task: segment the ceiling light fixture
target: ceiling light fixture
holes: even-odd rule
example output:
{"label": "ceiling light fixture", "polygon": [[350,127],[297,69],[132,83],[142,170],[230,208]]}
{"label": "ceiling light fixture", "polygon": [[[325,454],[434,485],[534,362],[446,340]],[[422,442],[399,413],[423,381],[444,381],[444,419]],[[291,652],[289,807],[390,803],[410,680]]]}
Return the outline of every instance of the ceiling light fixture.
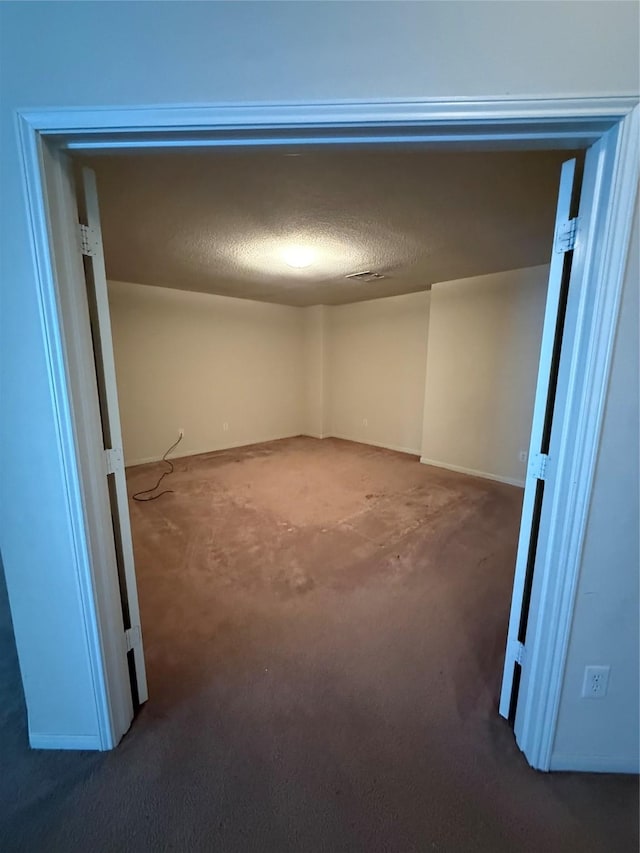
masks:
{"label": "ceiling light fixture", "polygon": [[298,269],[307,267],[311,265],[315,258],[315,253],[312,247],[300,245],[291,245],[283,248],[281,253],[284,260],[288,266]]}

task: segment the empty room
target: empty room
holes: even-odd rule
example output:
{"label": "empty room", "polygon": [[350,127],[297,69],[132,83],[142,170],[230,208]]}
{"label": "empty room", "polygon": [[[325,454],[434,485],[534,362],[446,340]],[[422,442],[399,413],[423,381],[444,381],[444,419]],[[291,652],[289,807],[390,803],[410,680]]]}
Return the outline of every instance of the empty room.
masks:
{"label": "empty room", "polygon": [[419,853],[449,851],[630,853],[639,849],[638,774],[640,767],[638,334],[640,114],[637,2],[379,2],[5,2],[0,3],[0,427],[3,458],[0,486],[0,848],[4,852]]}
{"label": "empty room", "polygon": [[[311,729],[318,749],[340,750],[334,735],[376,738],[402,714],[405,727],[430,725],[447,750],[480,734],[496,710],[502,673],[546,300],[560,170],[570,153],[555,151],[445,153],[398,147],[340,147],[118,154],[79,161],[93,168],[106,267],[109,331],[95,319],[94,339],[113,351],[115,373],[99,368],[104,399],[117,386],[117,417],[111,411],[110,445],[119,446],[112,429],[121,430],[138,602],[125,601],[124,617],[131,627],[131,675],[136,684],[135,656],[144,653],[148,714],[172,714],[181,707],[213,727],[228,725],[226,702],[242,737],[275,739],[285,762],[304,760]],[[122,587],[128,586],[126,541],[120,553]]]}
{"label": "empty room", "polygon": [[[61,183],[71,218],[72,289],[61,292],[81,465],[99,463],[84,482],[83,504],[92,515],[104,495],[100,528],[89,527],[100,554],[95,601],[110,606],[124,695],[131,709],[114,765],[104,764],[89,786],[133,818],[136,800],[127,793],[171,775],[162,795],[177,803],[198,777],[216,837],[244,850],[269,824],[267,849],[279,849],[299,832],[289,823],[296,814],[306,836],[329,839],[331,848],[378,849],[377,827],[385,825],[412,850],[429,832],[423,798],[445,816],[464,798],[465,824],[445,818],[447,846],[460,847],[472,822],[492,849],[524,845],[530,830],[562,821],[579,844],[594,831],[598,816],[568,828],[566,799],[583,809],[585,792],[577,778],[545,786],[519,750],[518,712],[535,548],[551,427],[566,398],[562,353],[575,325],[575,288],[570,287],[575,219],[583,156],[572,151],[437,151],[416,146],[287,146],[81,156]],[[600,785],[609,810],[620,792],[619,848],[630,835],[627,786]],[[497,787],[517,815],[534,800],[531,822],[504,818],[493,806]],[[98,780],[124,761],[124,776],[113,790]],[[16,743],[14,767],[27,780],[31,761]],[[168,833],[173,808],[167,798],[161,832]],[[58,789],[76,786],[72,764]],[[201,806],[192,826],[202,826]]]}

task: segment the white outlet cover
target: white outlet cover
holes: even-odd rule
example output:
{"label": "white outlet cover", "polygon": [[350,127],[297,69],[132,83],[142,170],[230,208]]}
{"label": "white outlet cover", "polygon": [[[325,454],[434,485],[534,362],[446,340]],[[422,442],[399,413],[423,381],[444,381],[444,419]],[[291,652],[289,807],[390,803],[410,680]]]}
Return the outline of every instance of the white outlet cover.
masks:
{"label": "white outlet cover", "polygon": [[584,679],[582,690],[582,698],[600,699],[605,697],[607,693],[610,670],[610,666],[593,665],[585,667]]}

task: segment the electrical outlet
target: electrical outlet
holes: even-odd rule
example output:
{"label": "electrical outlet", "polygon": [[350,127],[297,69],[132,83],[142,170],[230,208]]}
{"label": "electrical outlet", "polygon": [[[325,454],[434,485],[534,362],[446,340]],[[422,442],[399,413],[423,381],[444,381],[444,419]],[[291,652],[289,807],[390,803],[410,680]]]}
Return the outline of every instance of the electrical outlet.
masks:
{"label": "electrical outlet", "polygon": [[526,463],[527,459],[527,451],[521,450],[518,455],[519,461],[522,463]]}
{"label": "electrical outlet", "polygon": [[362,422],[364,427],[368,427],[368,419],[364,417]]}
{"label": "electrical outlet", "polygon": [[610,666],[587,666],[585,669],[582,693],[582,698],[604,698],[607,693],[610,670]]}
{"label": "electrical outlet", "polygon": [[227,431],[229,430],[229,426],[228,422],[224,422],[223,425],[223,431]]}
{"label": "electrical outlet", "polygon": [[179,429],[178,427],[178,434],[179,438],[183,438],[184,436],[184,428],[180,427]]}

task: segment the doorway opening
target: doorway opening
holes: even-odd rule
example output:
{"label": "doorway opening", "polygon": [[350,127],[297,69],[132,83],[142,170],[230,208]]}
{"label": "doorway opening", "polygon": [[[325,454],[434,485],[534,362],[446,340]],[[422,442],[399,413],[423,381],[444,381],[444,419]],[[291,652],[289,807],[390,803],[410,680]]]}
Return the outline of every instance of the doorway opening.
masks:
{"label": "doorway opening", "polygon": [[[525,659],[522,682],[526,698],[525,709],[522,715],[524,724],[519,737],[519,742],[524,748],[528,758],[536,767],[544,765],[544,759],[532,757],[533,753],[524,745],[528,738],[534,736],[539,738],[541,721],[540,714],[531,714],[531,702],[534,695],[532,691],[532,682],[542,677],[552,679],[558,675],[553,673],[554,667],[549,665],[554,659],[555,650],[564,640],[556,633],[554,639],[549,648],[546,662],[541,663],[545,655],[540,656],[538,643],[542,632],[543,623],[548,619],[555,620],[559,611],[550,612],[537,601],[534,588],[532,595],[532,599],[536,607],[536,623],[535,627],[536,647],[536,653],[530,661]],[[598,217],[609,223],[611,218],[610,211],[603,208],[603,199],[609,195],[601,189],[604,184],[612,193],[611,186],[615,186],[615,180],[612,184],[612,169],[618,155],[614,139],[616,132],[611,123],[606,127],[601,127],[596,131],[592,126],[588,133],[592,140],[596,138],[601,140],[601,150],[598,165],[598,180],[592,189],[589,211],[593,215],[589,223],[583,246],[585,255],[582,263],[583,267],[581,274],[587,285],[597,289],[597,276],[587,266],[586,261],[590,259],[594,250],[593,241],[593,235]],[[52,237],[54,244],[58,238],[63,244],[69,242],[69,235],[62,226],[66,221],[67,225],[72,224],[70,216],[69,195],[65,196],[65,184],[63,159],[55,149],[44,146],[43,151],[45,159],[45,175],[50,166],[48,188],[50,193],[48,198],[50,219],[54,233],[60,225],[60,230]],[[69,329],[74,323],[73,318],[66,321],[65,336],[70,354],[68,361],[69,382],[73,386],[75,381],[81,385],[83,381],[88,379],[87,375],[82,376],[82,370],[74,359],[74,348],[78,343],[78,339],[81,335],[69,334]],[[89,436],[90,432],[79,428],[77,432],[80,443],[85,442],[84,447],[78,450],[79,457],[83,456],[83,448],[87,458],[83,461],[81,457],[80,464],[81,470],[86,462],[87,473],[91,468],[95,469],[95,446],[89,454],[91,440]],[[597,429],[592,433],[591,425],[585,431],[584,436],[579,443],[579,450],[575,451],[573,462],[577,456],[584,453],[589,440],[595,440]],[[112,616],[114,611],[112,596],[110,605],[101,599],[99,588],[97,592],[98,608],[103,607],[102,617],[108,621]],[[90,483],[91,477],[85,480],[84,510],[87,515],[91,516],[91,507],[87,509],[87,492],[95,486],[96,492],[93,496],[97,505],[99,498],[97,494],[100,488],[94,483]],[[580,309],[577,313],[579,325],[584,322],[583,309],[591,294],[588,287],[580,295]],[[76,394],[75,399],[74,414],[76,418],[76,427],[82,416],[77,410],[81,401],[87,399],[83,394]],[[591,330],[591,334],[588,342],[582,337],[576,344],[577,349],[593,345],[595,331]],[[570,387],[575,390],[576,371],[575,367],[576,361],[574,352],[571,359],[572,371],[569,383]],[[558,481],[554,486],[554,501],[561,490],[568,485],[568,481],[558,477]],[[91,547],[100,548],[100,530],[105,526],[98,524],[93,526],[93,531],[96,535],[96,540]],[[556,529],[568,523],[565,511],[563,519],[556,514],[552,520]],[[572,399],[578,409],[584,402],[584,394],[588,396],[589,392],[578,383],[580,393],[585,392],[580,400]],[[86,148],[88,143],[76,139],[74,143],[65,142],[66,147]],[[566,461],[567,446],[565,442],[560,448],[560,452],[557,458],[558,462]],[[548,578],[548,553],[545,557],[545,566],[542,586],[545,590]],[[103,582],[105,592],[111,581],[106,581],[101,577],[94,577],[94,582],[97,587]],[[56,256],[56,264],[73,264],[72,259]],[[575,144],[576,131],[574,126],[573,130],[564,130],[565,138],[572,138]],[[550,744],[537,743],[538,755],[542,755]],[[37,167],[29,179],[35,181],[35,186],[38,185],[38,172]],[[570,406],[566,416],[570,420],[575,416],[576,410]],[[112,653],[115,661],[117,649],[117,643],[114,638]],[[522,139],[531,133],[531,128],[527,129],[522,128]],[[589,376],[585,386],[591,388],[593,376]],[[30,144],[34,143],[34,138],[27,133],[26,138]],[[569,508],[567,512],[576,512],[575,502]],[[543,731],[550,732],[547,724],[542,725]],[[58,267],[58,286],[60,287],[60,271]],[[613,136],[607,134],[607,129],[612,129]],[[65,317],[65,304],[62,308],[62,316]],[[111,634],[108,630],[105,634],[108,640]],[[118,727],[111,726],[111,730],[115,731]],[[518,727],[516,718],[516,734],[518,734]],[[110,696],[112,701],[114,694],[112,690]],[[500,137],[500,131],[496,131],[496,135]],[[94,566],[99,565],[99,561],[94,562]],[[61,303],[65,302],[64,298],[60,298]],[[84,416],[89,417],[89,413],[85,412]],[[122,716],[126,717],[126,708]],[[103,145],[110,145],[107,140]],[[57,180],[59,186],[55,186]],[[105,600],[109,596],[105,594]]]}
{"label": "doorway opening", "polygon": [[[214,695],[218,679],[244,682],[298,656],[324,675],[310,690],[321,692],[344,671],[385,693],[375,649],[387,649],[386,670],[406,673],[392,690],[406,695],[422,684],[410,705],[439,707],[438,718],[456,719],[425,686],[441,682],[485,720],[495,714],[518,546],[516,617],[509,639],[501,713],[514,723],[545,474],[528,455],[548,454],[574,244],[559,231],[577,218],[582,151],[442,152],[396,146],[383,149],[352,147],[150,153],[82,158],[77,165],[90,315],[105,447],[115,463],[108,477],[134,698],[146,701],[145,654],[151,663],[152,693],[161,706],[201,692]],[[285,676],[273,693],[296,692]],[[413,660],[406,644],[429,652]]]}

